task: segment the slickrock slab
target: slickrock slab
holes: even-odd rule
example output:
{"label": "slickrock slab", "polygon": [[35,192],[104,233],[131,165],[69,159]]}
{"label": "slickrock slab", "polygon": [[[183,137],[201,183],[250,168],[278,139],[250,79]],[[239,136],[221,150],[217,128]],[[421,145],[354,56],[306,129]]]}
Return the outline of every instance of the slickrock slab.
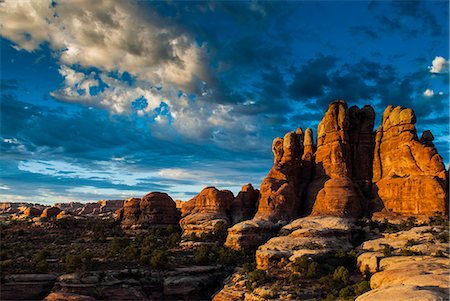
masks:
{"label": "slickrock slab", "polygon": [[352,224],[352,220],[342,218],[326,216],[311,216],[296,220],[282,228],[280,231],[281,236],[275,237],[259,247],[256,253],[256,261],[258,269],[267,269],[273,265],[277,264],[281,259],[285,258],[293,262],[298,258],[305,256],[315,256],[343,250],[344,251],[350,250],[352,246],[349,240],[351,236]]}

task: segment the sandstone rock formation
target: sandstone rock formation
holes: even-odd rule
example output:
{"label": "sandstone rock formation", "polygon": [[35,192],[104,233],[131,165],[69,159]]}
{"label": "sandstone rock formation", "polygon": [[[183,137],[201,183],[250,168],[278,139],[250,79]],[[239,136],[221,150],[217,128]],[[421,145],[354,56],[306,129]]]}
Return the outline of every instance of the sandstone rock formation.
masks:
{"label": "sandstone rock formation", "polygon": [[[306,207],[306,213],[310,212],[314,215],[333,215],[343,217],[360,217],[363,213],[363,197],[358,186],[353,182],[352,167],[353,161],[352,156],[354,151],[356,157],[359,157],[365,149],[364,144],[351,145],[351,141],[359,142],[359,137],[362,130],[369,131],[370,125],[373,124],[373,119],[366,124],[360,121],[360,117],[370,114],[362,114],[371,110],[365,107],[362,111],[357,108],[352,108],[351,120],[354,127],[351,140],[349,134],[350,118],[346,103],[343,101],[334,101],[330,105],[318,127],[317,140],[317,149],[315,153],[314,178],[312,183],[308,186],[308,193]],[[367,175],[361,174],[362,179]]]}
{"label": "sandstone rock formation", "polygon": [[259,197],[259,190],[255,190],[251,184],[245,184],[242,188],[236,197],[232,202],[230,207],[229,214],[231,219],[231,223],[235,224],[242,221],[251,219],[255,215],[256,211],[257,202]]}
{"label": "sandstone rock formation", "polygon": [[303,134],[300,129],[297,133],[291,132],[286,134],[283,138],[276,138],[273,142],[272,149],[274,156],[274,164],[266,177],[261,184],[258,209],[254,219],[260,219],[276,221],[281,220],[288,221],[297,216],[298,216],[301,207],[300,196],[302,195],[300,179],[301,172],[301,160],[303,153]]}
{"label": "sandstone rock formation", "polygon": [[246,250],[255,248],[265,242],[270,238],[274,236],[283,225],[280,223],[276,224],[268,220],[254,219],[251,220],[247,220],[236,224],[228,229],[228,234],[226,239],[225,246],[235,250]]}
{"label": "sandstone rock formation", "polygon": [[179,220],[179,214],[175,203],[171,197],[165,193],[155,192],[151,192],[141,199],[131,198],[125,201],[123,209],[118,211],[118,218],[121,219],[121,226],[125,229],[142,229],[148,227],[160,226],[177,225]]}
{"label": "sandstone rock formation", "polygon": [[431,215],[436,212],[445,213],[448,205],[448,198],[447,175],[442,159],[432,144],[433,137],[430,131],[424,132],[420,142],[417,136],[415,126],[416,118],[413,110],[401,107],[388,106],[383,114],[382,123],[377,131],[373,168],[374,193],[375,201],[372,205],[374,211],[384,209],[388,211],[405,215]]}
{"label": "sandstone rock formation", "polygon": [[232,192],[227,190],[219,190],[214,187],[206,187],[196,196],[184,204],[182,208],[182,214],[183,218],[180,221],[180,225],[183,231],[183,237],[188,238],[193,234],[199,237],[204,233],[213,233],[217,223],[221,223],[224,229],[230,225],[230,220],[228,216],[228,212],[234,199]]}
{"label": "sandstone rock formation", "polygon": [[[409,230],[392,233],[383,233],[381,238],[365,241],[359,248],[363,253],[358,257],[357,262],[361,272],[368,270],[374,275],[370,278],[370,286],[372,290],[360,296],[356,299],[366,301],[384,300],[391,298],[395,300],[407,300],[413,298],[424,300],[445,300],[449,289],[450,266],[448,242],[448,228],[444,226],[419,226]],[[385,252],[387,245],[390,250],[389,254]]]}
{"label": "sandstone rock formation", "polygon": [[39,217],[42,213],[43,210],[35,207],[27,207],[22,213],[22,217]]}
{"label": "sandstone rock formation", "polygon": [[47,218],[52,218],[57,216],[61,211],[61,209],[57,207],[48,207],[50,208],[45,208],[40,216],[40,217]]}
{"label": "sandstone rock formation", "polygon": [[78,202],[69,202],[67,203],[55,203],[54,206],[59,208],[64,211],[72,213],[76,213],[82,209],[85,205],[85,204]]}
{"label": "sandstone rock formation", "polygon": [[260,246],[256,252],[256,258],[257,268],[265,270],[275,265],[283,259],[287,259],[293,263],[299,258],[305,256],[312,257],[330,253],[336,253],[339,251],[349,251],[352,247],[350,241],[352,228],[355,227],[350,219],[341,218],[329,216],[310,216],[295,220],[281,229],[278,236],[271,239],[264,244]]}

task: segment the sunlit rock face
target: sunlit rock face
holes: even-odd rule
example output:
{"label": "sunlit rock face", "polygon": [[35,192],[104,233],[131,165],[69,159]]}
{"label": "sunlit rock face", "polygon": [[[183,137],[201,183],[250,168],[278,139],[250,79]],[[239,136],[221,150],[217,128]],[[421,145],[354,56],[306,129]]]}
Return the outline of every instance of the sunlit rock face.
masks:
{"label": "sunlit rock face", "polygon": [[182,208],[182,218],[180,221],[180,225],[183,231],[183,237],[188,238],[192,235],[199,237],[207,233],[213,233],[217,224],[221,223],[223,231],[230,225],[230,219],[228,215],[229,210],[234,199],[233,192],[226,190],[219,190],[214,187],[206,187],[196,196],[184,204]]}
{"label": "sunlit rock face", "polygon": [[[331,103],[318,127],[317,140],[317,149],[314,155],[315,159],[313,180],[309,187],[306,201],[305,212],[315,215],[330,215],[342,217],[359,217],[365,213],[365,200],[360,188],[355,182],[359,182],[363,186],[370,183],[371,171],[363,172],[358,172],[354,175],[353,171],[366,165],[370,167],[370,153],[363,155],[365,150],[371,146],[371,136],[366,137],[363,133],[370,133],[373,122],[374,114],[370,114],[372,108],[366,107],[361,110],[355,106],[349,111],[344,101],[336,101]],[[361,136],[367,139],[360,143]],[[366,158],[361,161],[359,157]],[[368,121],[363,119],[368,117]],[[358,180],[353,181],[354,177]]]}
{"label": "sunlit rock face", "polygon": [[302,190],[304,187],[301,182],[301,169],[302,163],[304,136],[302,130],[298,128],[297,132],[289,132],[282,138],[275,138],[272,145],[272,149],[274,156],[274,164],[266,177],[263,181],[260,188],[260,197],[257,212],[254,219],[259,219],[268,220],[276,222],[280,220],[289,221],[300,213]]}
{"label": "sunlit rock face", "polygon": [[419,141],[415,126],[416,118],[413,110],[408,108],[388,106],[383,114],[382,123],[377,130],[373,164],[373,180],[374,186],[373,193],[374,201],[373,206],[375,211],[383,209],[388,211],[405,215],[431,215],[436,212],[445,213],[448,205],[448,176],[442,158],[438,153],[432,142],[433,136],[430,131],[425,131]]}
{"label": "sunlit rock face", "polygon": [[155,192],[151,192],[141,199],[131,198],[125,201],[123,209],[118,211],[118,218],[121,219],[121,226],[125,229],[143,229],[147,227],[178,225],[179,219],[179,213],[176,207],[176,205],[172,198],[165,193]]}

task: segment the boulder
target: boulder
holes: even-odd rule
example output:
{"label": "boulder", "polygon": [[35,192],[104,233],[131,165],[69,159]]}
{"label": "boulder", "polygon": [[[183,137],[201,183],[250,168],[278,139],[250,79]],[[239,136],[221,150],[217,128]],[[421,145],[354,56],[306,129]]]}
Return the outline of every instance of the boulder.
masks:
{"label": "boulder", "polygon": [[448,207],[448,176],[442,159],[432,143],[433,135],[428,131],[424,132],[420,141],[417,136],[415,126],[416,118],[412,109],[401,107],[388,106],[383,114],[382,123],[377,130],[373,164],[373,188],[374,200],[371,207],[375,211],[385,210],[404,215],[422,215],[429,216],[437,212],[445,215]]}
{"label": "boulder", "polygon": [[174,225],[178,225],[179,218],[179,214],[175,203],[171,197],[165,193],[155,192],[151,192],[141,199],[131,198],[125,201],[123,211],[119,210],[117,218],[122,218],[121,226],[125,229],[133,228],[134,229],[141,229],[149,227]]}
{"label": "boulder", "polygon": [[259,197],[259,190],[255,190],[251,184],[245,184],[234,200],[232,201],[229,213],[232,225],[242,221],[250,219],[255,215],[256,211],[257,202]]}
{"label": "boulder", "polygon": [[281,229],[278,236],[271,239],[257,249],[256,254],[256,258],[257,268],[265,270],[277,265],[283,259],[287,259],[292,262],[303,256],[313,257],[330,253],[336,253],[339,251],[349,251],[352,247],[350,241],[353,224],[353,220],[329,216],[311,216],[295,220]]}
{"label": "boulder", "polygon": [[183,205],[182,212],[182,216],[184,216],[180,221],[180,225],[183,231],[183,238],[188,240],[191,235],[199,237],[205,234],[211,234],[215,232],[217,224],[221,224],[221,230],[224,231],[230,224],[230,220],[228,217],[228,212],[234,199],[232,192],[227,190],[219,190],[214,187],[206,187],[196,196]]}
{"label": "boulder", "polygon": [[262,244],[275,235],[282,225],[281,223],[276,224],[270,221],[266,220],[256,219],[252,219],[241,222],[235,225],[228,229],[228,233],[225,244],[229,248],[237,250],[244,250],[253,249],[257,247]]}

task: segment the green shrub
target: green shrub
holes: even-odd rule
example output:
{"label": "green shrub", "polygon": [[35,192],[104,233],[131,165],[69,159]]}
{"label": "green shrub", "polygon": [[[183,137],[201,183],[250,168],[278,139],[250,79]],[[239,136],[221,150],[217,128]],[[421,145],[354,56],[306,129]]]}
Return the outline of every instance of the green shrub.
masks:
{"label": "green shrub", "polygon": [[47,272],[48,270],[48,264],[46,260],[41,260],[43,261],[39,261],[35,263],[35,265],[36,269],[40,272]]}
{"label": "green shrub", "polygon": [[65,258],[66,271],[69,272],[73,272],[80,269],[82,264],[81,259],[79,256],[72,254],[67,254]]}
{"label": "green shrub", "polygon": [[170,234],[170,235],[167,240],[167,244],[168,246],[173,248],[178,246],[181,240],[181,236],[180,234],[175,232],[175,233]]}
{"label": "green shrub", "polygon": [[301,277],[300,276],[299,274],[295,273],[291,274],[290,274],[288,278],[288,282],[292,285],[296,285]]}
{"label": "green shrub", "polygon": [[46,260],[48,255],[48,251],[44,249],[37,253],[33,259],[34,264],[36,268],[39,272],[46,272],[48,269],[48,264]]}
{"label": "green shrub", "polygon": [[353,290],[351,286],[349,286],[342,288],[339,292],[339,297],[343,299],[346,299],[353,295]]}
{"label": "green shrub", "polygon": [[349,280],[350,273],[349,272],[345,267],[341,266],[340,266],[334,271],[333,276],[333,280],[342,282],[345,285],[347,285]]}
{"label": "green shrub", "polygon": [[449,232],[442,232],[444,233],[439,234],[438,239],[441,243],[448,243],[449,241]]}
{"label": "green shrub", "polygon": [[254,271],[256,268],[256,264],[253,262],[247,262],[243,264],[242,268],[244,273],[248,273]]}
{"label": "green shrub", "polygon": [[165,268],[167,266],[168,262],[168,258],[166,250],[156,250],[150,260],[150,265],[152,268],[160,270]]}
{"label": "green shrub", "polygon": [[409,247],[420,244],[420,242],[413,239],[409,239],[405,244],[405,247]]}
{"label": "green shrub", "polygon": [[370,290],[370,285],[369,281],[366,280],[364,281],[359,282],[354,285],[354,292],[355,296],[357,296],[361,295]]}
{"label": "green shrub", "polygon": [[368,265],[366,265],[365,268],[363,275],[365,280],[368,280],[366,281],[370,280],[370,279],[372,275],[372,274]]}
{"label": "green shrub", "polygon": [[315,242],[308,242],[304,244],[303,247],[307,249],[314,250],[319,250],[324,248],[323,245],[320,244]]}
{"label": "green shrub", "polygon": [[432,226],[448,226],[448,220],[442,216],[439,212],[437,212],[431,217],[429,217],[429,225]]}
{"label": "green shrub", "polygon": [[384,247],[382,251],[384,256],[387,257],[393,256],[394,248],[388,244],[383,244]]}
{"label": "green shrub", "polygon": [[124,249],[129,245],[129,241],[127,238],[123,237],[114,237],[112,241],[111,248],[111,253],[115,255],[116,254],[121,254]]}
{"label": "green shrub", "polygon": [[400,252],[402,256],[408,256],[423,255],[423,253],[419,251],[414,251],[410,249],[406,248],[402,248]]}
{"label": "green shrub", "polygon": [[435,251],[437,252],[432,256],[437,257],[446,257],[446,256],[443,252],[442,250],[437,250],[439,251]]}
{"label": "green shrub", "polygon": [[257,269],[249,273],[248,278],[248,280],[252,283],[256,283],[258,287],[268,282],[268,277],[266,271]]}
{"label": "green shrub", "polygon": [[202,245],[195,251],[194,258],[194,262],[198,265],[204,265],[210,263],[210,248],[206,246]]}
{"label": "green shrub", "polygon": [[88,250],[84,250],[80,255],[80,259],[82,266],[82,270],[86,271],[91,269],[93,264],[93,254]]}
{"label": "green shrub", "polygon": [[318,270],[318,264],[315,262],[311,262],[308,266],[307,272],[306,275],[309,278],[313,278],[317,276]]}

